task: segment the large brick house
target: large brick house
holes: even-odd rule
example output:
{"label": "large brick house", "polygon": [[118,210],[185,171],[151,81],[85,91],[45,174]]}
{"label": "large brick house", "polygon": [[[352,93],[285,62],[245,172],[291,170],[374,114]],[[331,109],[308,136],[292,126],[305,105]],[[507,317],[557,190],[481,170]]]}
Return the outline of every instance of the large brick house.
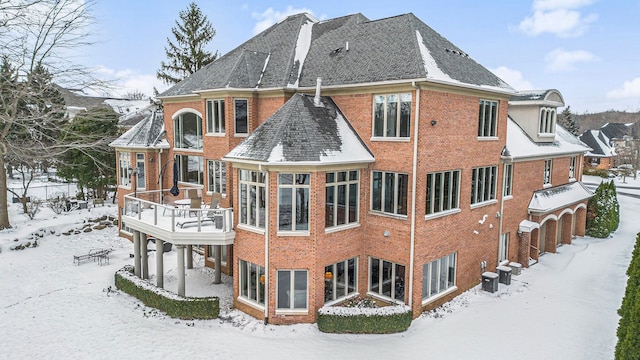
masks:
{"label": "large brick house", "polygon": [[[519,93],[411,14],[372,21],[359,14],[319,22],[308,14],[297,14],[279,22],[161,94],[164,110],[142,122],[112,144],[119,158],[121,235],[133,239],[136,275],[149,277],[146,239],[152,236],[159,251],[165,242],[175,244],[178,252],[179,294],[185,295],[184,267],[190,266],[188,253],[196,246],[203,249],[207,265],[234,276],[234,307],[272,324],[315,322],[319,308],[359,294],[408,305],[416,316],[445,302],[480,282],[482,273],[507,262],[519,262],[525,267],[538,260],[539,255],[584,233],[586,200],[591,194],[580,184],[582,156],[589,148],[556,124],[556,109],[565,105],[557,90]],[[162,251],[156,253],[157,284],[163,286]],[[194,209],[189,198],[212,206]]]}

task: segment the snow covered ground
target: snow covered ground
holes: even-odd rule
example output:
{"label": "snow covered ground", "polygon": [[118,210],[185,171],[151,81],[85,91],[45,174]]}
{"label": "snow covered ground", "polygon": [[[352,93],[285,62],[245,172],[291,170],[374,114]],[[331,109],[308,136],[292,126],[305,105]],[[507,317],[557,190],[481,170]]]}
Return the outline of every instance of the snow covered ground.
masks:
{"label": "snow covered ground", "polygon": [[[622,217],[619,230],[609,239],[577,238],[572,245],[560,246],[558,253],[541,256],[540,263],[514,277],[510,286],[500,285],[499,292],[492,294],[473,288],[437,310],[415,319],[407,332],[390,335],[338,335],[321,333],[314,324],[282,326],[267,325],[231,308],[231,278],[224,276],[222,285],[213,285],[212,269],[202,267],[202,257],[194,256],[194,269],[187,270],[186,291],[189,296],[217,295],[221,297],[221,319],[202,321],[186,321],[173,319],[153,309],[147,308],[134,298],[114,289],[114,272],[127,264],[132,264],[130,242],[119,238],[115,227],[67,236],[60,233],[82,227],[86,219],[106,214],[115,215],[117,208],[108,202],[104,206],[57,215],[45,207],[32,222],[19,214],[19,204],[9,205],[13,229],[0,231],[0,359],[129,359],[138,358],[313,359],[342,358],[455,359],[611,359],[616,341],[617,314],[626,284],[626,271],[639,225],[640,199],[619,195]],[[75,265],[72,256],[85,253],[94,248],[113,248],[108,265],[90,261]],[[175,250],[165,255],[165,288],[176,291]],[[17,244],[24,244],[37,238],[40,246],[17,251],[9,250]],[[629,180],[620,186],[640,186],[640,180]],[[150,272],[155,272],[154,256],[150,256]],[[598,180],[585,177],[585,182]],[[640,190],[624,189],[640,194]]]}

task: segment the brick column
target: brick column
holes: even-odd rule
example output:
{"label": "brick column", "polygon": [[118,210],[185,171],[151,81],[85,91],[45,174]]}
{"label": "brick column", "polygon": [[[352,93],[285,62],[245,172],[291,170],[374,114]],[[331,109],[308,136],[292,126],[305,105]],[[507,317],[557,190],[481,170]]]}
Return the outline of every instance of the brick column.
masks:
{"label": "brick column", "polygon": [[520,240],[519,244],[518,261],[524,268],[528,268],[529,264],[529,260],[531,240],[531,232],[521,232],[519,236],[519,240]]}

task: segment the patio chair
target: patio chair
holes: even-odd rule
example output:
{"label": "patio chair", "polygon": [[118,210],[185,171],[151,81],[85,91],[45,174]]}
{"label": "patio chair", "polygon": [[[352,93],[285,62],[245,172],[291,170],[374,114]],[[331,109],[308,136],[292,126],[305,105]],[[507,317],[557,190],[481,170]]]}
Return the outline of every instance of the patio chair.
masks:
{"label": "patio chair", "polygon": [[197,216],[198,216],[198,211],[196,210],[201,210],[202,208],[202,199],[200,198],[191,198],[190,208],[188,213],[190,218],[192,215]]}

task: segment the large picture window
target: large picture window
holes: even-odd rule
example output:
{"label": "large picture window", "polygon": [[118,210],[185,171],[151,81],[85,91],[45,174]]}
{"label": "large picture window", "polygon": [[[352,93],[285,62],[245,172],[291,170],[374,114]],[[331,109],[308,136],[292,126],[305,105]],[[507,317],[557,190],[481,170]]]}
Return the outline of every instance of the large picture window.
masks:
{"label": "large picture window", "polygon": [[207,133],[220,134],[225,134],[225,101],[222,99],[218,100],[207,100]]}
{"label": "large picture window", "polygon": [[179,181],[189,183],[203,185],[204,173],[204,160],[202,156],[180,155],[176,155],[175,160],[178,164],[179,174]]}
{"label": "large picture window", "polygon": [[472,173],[471,202],[471,204],[475,204],[496,199],[496,186],[497,166],[488,166],[486,167],[473,168]]}
{"label": "large picture window", "polygon": [[326,197],[325,220],[325,227],[329,228],[352,223],[358,223],[359,183],[359,173],[356,169],[351,171],[331,172],[326,173]]}
{"label": "large picture window", "polygon": [[240,189],[240,216],[239,223],[259,228],[264,229],[265,225],[266,201],[266,189],[265,185],[266,175],[261,172],[245,170],[240,170],[240,177],[239,181]]}
{"label": "large picture window", "polygon": [[496,131],[497,127],[498,111],[498,101],[480,100],[479,103],[478,135],[478,137],[496,137],[497,135]]}
{"label": "large picture window", "polygon": [[244,99],[235,99],[234,102],[235,134],[248,134],[248,100]]}
{"label": "large picture window", "polygon": [[412,97],[411,93],[401,93],[403,94],[374,95],[374,102],[373,117],[374,121],[373,128],[373,137],[387,137],[394,138],[399,137],[404,138],[410,136],[411,109]]}
{"label": "large picture window", "polygon": [[309,205],[310,183],[310,173],[304,173],[292,174],[282,173],[278,175],[278,199],[279,203],[278,214],[278,231],[309,231]]}
{"label": "large picture window", "polygon": [[207,165],[208,169],[208,191],[222,194],[226,194],[226,162],[222,161],[214,160],[209,160]]}
{"label": "large picture window", "polygon": [[443,212],[459,208],[459,198],[460,174],[460,170],[456,170],[450,171],[427,173],[426,205],[426,215],[428,215]]}
{"label": "large picture window", "polygon": [[131,165],[131,160],[130,156],[131,156],[129,152],[118,152],[119,172],[119,185],[128,187],[131,183],[130,171]]}
{"label": "large picture window", "polygon": [[307,270],[277,270],[277,297],[276,301],[278,310],[307,310],[307,299],[308,295],[307,280]]}
{"label": "large picture window", "polygon": [[423,265],[422,292],[422,298],[424,300],[437,295],[455,286],[456,270],[456,253],[452,253],[430,262]]}
{"label": "large picture window", "polygon": [[408,174],[390,172],[372,171],[372,196],[371,209],[375,211],[379,211],[392,214],[407,215],[408,178]]}
{"label": "large picture window", "polygon": [[380,259],[371,257],[370,259],[369,284],[369,291],[376,294],[404,303],[405,301],[405,266]]}
{"label": "large picture window", "polygon": [[241,298],[260,305],[264,305],[265,297],[265,274],[264,267],[243,260],[239,260],[239,282],[240,286],[239,290]]}
{"label": "large picture window", "polygon": [[202,120],[200,116],[194,113],[187,112],[179,115],[174,119],[174,126],[175,134],[174,136],[175,148],[182,149],[189,149],[200,150],[203,148],[202,131]]}
{"label": "large picture window", "polygon": [[325,303],[339,299],[347,296],[356,293],[357,289],[356,285],[357,273],[357,258],[352,258],[325,267]]}

